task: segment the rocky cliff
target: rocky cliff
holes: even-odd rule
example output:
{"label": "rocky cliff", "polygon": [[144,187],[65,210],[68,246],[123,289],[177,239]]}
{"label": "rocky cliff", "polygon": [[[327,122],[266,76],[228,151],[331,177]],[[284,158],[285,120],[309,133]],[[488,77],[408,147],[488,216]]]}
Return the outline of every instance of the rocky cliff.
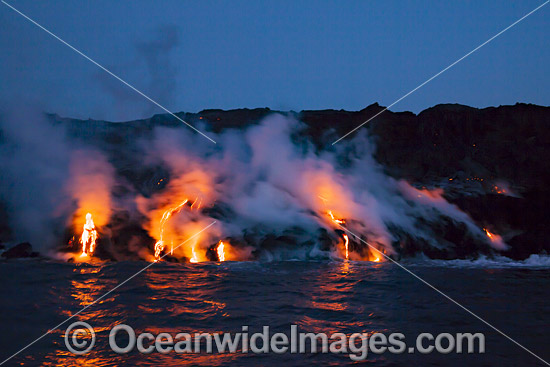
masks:
{"label": "rocky cliff", "polygon": [[[375,157],[388,173],[398,179],[405,179],[417,186],[443,187],[446,198],[460,207],[482,225],[486,223],[495,231],[506,234],[506,242],[512,246],[506,255],[515,258],[524,258],[531,254],[550,250],[550,242],[546,238],[546,229],[550,227],[550,188],[550,107],[522,104],[479,109],[461,105],[444,104],[432,107],[419,113],[384,111],[363,127],[376,142]],[[91,120],[78,120],[48,115],[53,123],[67,126],[72,137],[95,145],[106,151],[119,174],[127,178],[139,190],[144,191],[151,176],[155,181],[163,175],[140,165],[141,157],[133,142],[151,135],[155,126],[178,126],[182,123],[170,115],[156,115],[148,119],[119,123]],[[289,112],[274,111],[269,109],[205,110],[198,113],[177,113],[179,117],[193,124],[217,132],[232,128],[242,128],[258,122],[264,117],[275,112],[293,115],[305,124],[304,134],[321,150],[332,149],[331,144],[338,138],[384,109],[381,105],[373,104],[360,111],[328,110]],[[432,253],[433,257],[453,257],[454,255]]]}

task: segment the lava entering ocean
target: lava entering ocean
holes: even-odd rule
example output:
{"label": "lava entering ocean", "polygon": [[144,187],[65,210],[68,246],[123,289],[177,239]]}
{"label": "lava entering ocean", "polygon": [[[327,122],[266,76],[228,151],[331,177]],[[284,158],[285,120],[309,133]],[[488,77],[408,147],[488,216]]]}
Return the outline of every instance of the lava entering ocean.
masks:
{"label": "lava entering ocean", "polygon": [[223,242],[221,241],[220,241],[217,247],[216,252],[217,252],[218,260],[221,262],[225,261],[225,252],[224,250],[225,246]]}
{"label": "lava entering ocean", "polygon": [[[63,177],[67,184],[61,185],[67,198],[56,214],[74,234],[81,231],[82,253],[108,259],[141,259],[157,261],[166,256],[166,260],[191,262],[307,258],[337,256],[348,260],[380,262],[387,256],[393,258],[431,248],[455,253],[454,245],[469,241],[485,252],[507,248],[500,236],[483,229],[465,213],[447,201],[442,188],[418,189],[407,182],[389,177],[373,157],[373,146],[364,132],[341,144],[321,150],[301,135],[304,125],[289,116],[273,115],[258,124],[241,129],[227,129],[216,136],[217,146],[202,146],[189,131],[171,127],[156,127],[151,135],[121,147],[111,147],[116,153],[96,147],[69,151],[69,168]],[[94,252],[100,231],[101,251]],[[194,235],[214,221],[214,226],[194,237]],[[446,236],[448,227],[454,230],[456,238]],[[132,164],[125,161],[131,156]]]}
{"label": "lava entering ocean", "polygon": [[[169,209],[165,211],[161,219],[160,224],[160,232],[159,236],[160,238],[154,246],[154,251],[155,251],[154,255],[157,262],[160,258],[160,253],[164,250],[165,245],[164,240],[164,231],[166,223],[170,217],[174,214],[179,212],[188,201],[188,199],[184,199],[178,206]],[[171,249],[171,254],[173,254],[173,245]]]}
{"label": "lava entering ocean", "polygon": [[345,242],[344,247],[345,245],[345,259],[348,260],[349,258],[349,239],[347,235],[348,234],[343,234],[343,237]]}
{"label": "lava entering ocean", "polygon": [[97,231],[91,213],[86,213],[86,222],[83,227],[83,231],[81,236],[82,252],[81,256],[92,256],[95,249],[97,237]]}

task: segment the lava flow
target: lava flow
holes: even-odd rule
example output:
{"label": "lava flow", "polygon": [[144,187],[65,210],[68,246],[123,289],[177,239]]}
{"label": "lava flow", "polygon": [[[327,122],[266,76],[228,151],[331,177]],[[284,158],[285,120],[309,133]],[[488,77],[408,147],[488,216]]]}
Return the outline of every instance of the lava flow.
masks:
{"label": "lava flow", "polygon": [[[169,209],[165,211],[161,219],[160,224],[160,228],[159,241],[155,244],[154,248],[155,252],[155,258],[157,262],[160,258],[160,255],[163,250],[165,246],[164,241],[164,231],[165,225],[172,215],[179,212],[188,201],[188,199],[183,200],[178,206]],[[173,246],[171,251],[173,254]]]}
{"label": "lava flow", "polygon": [[485,228],[483,228],[483,230],[491,242],[496,243],[501,243],[502,241],[502,237],[499,235],[491,232]]}
{"label": "lava flow", "polygon": [[83,227],[83,231],[81,237],[82,248],[82,252],[81,256],[90,256],[94,253],[97,237],[97,231],[91,213],[86,213],[86,221]]}
{"label": "lava flow", "polygon": [[198,263],[199,261],[195,250],[195,246],[193,246],[192,249],[192,258],[190,260],[191,263]]}
{"label": "lava flow", "polygon": [[499,185],[494,185],[493,187],[493,191],[498,194],[508,194],[508,190],[505,189],[507,188],[501,187],[497,186]]}
{"label": "lava flow", "polygon": [[218,260],[221,262],[225,261],[224,243],[221,241],[220,241],[217,247],[216,252],[217,250]]}
{"label": "lava flow", "polygon": [[[327,214],[331,219],[332,222],[339,226],[340,226],[345,223],[345,220],[343,219],[338,218],[333,214],[332,210],[327,210]],[[345,253],[345,259],[349,261],[349,238],[347,234],[343,234]],[[328,200],[322,196],[318,196],[323,202],[326,207],[326,205]]]}
{"label": "lava flow", "polygon": [[339,224],[344,224],[345,222],[345,220],[344,219],[340,219],[336,218],[335,217],[330,209],[328,212],[328,214],[331,218],[334,223]]}
{"label": "lava flow", "polygon": [[493,247],[494,247],[498,249],[504,250],[508,248],[506,244],[504,242],[501,236],[495,233],[490,232],[487,228],[483,228],[483,230],[490,241]]}
{"label": "lava flow", "polygon": [[347,261],[349,258],[349,248],[348,250],[349,243],[349,239],[347,235],[348,234],[343,234],[343,237],[345,241],[344,245],[345,247],[345,257]]}
{"label": "lava flow", "polygon": [[[327,212],[326,212],[333,222],[339,225],[345,223],[345,220],[343,219],[336,218],[332,212],[332,210],[327,210]],[[325,198],[321,196],[318,196],[323,202],[326,207],[326,205],[328,200]]]}
{"label": "lava flow", "polygon": [[497,235],[492,233],[485,228],[483,228],[483,229],[487,236],[491,241],[498,241],[500,236]]}

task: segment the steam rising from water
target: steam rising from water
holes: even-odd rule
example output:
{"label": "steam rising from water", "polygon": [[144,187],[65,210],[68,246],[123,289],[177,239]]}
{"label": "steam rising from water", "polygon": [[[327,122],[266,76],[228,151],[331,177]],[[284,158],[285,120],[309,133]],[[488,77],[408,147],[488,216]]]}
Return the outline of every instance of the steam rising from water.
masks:
{"label": "steam rising from water", "polygon": [[[160,240],[161,220],[165,212],[187,199],[188,203],[164,224],[164,241],[170,243],[164,251],[174,248],[174,258],[196,258],[200,261],[211,260],[219,241],[223,241],[226,260],[292,257],[299,253],[307,257],[334,255],[343,257],[343,240],[341,228],[332,217],[346,220],[344,226],[388,255],[398,255],[407,241],[417,241],[437,249],[456,245],[441,237],[437,230],[443,218],[464,229],[464,236],[501,250],[506,246],[501,240],[493,241],[464,213],[444,199],[441,190],[418,189],[388,176],[372,157],[374,146],[364,133],[321,153],[302,135],[303,125],[292,117],[273,115],[244,130],[226,130],[215,137],[218,145],[207,144],[185,128],[156,127],[153,138],[134,143],[145,153],[144,167],[167,167],[169,174],[153,184],[151,196],[130,191],[131,201],[113,197],[113,188],[118,185],[129,187],[128,182],[116,176],[115,169],[97,149],[70,144],[59,126],[53,127],[42,121],[20,117],[1,120],[4,139],[2,146],[2,200],[7,203],[15,239],[30,240],[43,252],[64,246],[59,235],[64,230],[63,224],[72,223],[77,229],[86,212],[93,212],[95,224],[106,238],[118,230],[110,224],[113,213],[123,210],[136,218],[154,241]],[[113,243],[112,252],[130,248],[138,258],[152,259],[153,250],[147,242]],[[350,236],[350,260],[373,260],[377,254]],[[215,220],[216,224],[181,247],[176,247]],[[20,129],[18,122],[28,124],[24,131]]]}

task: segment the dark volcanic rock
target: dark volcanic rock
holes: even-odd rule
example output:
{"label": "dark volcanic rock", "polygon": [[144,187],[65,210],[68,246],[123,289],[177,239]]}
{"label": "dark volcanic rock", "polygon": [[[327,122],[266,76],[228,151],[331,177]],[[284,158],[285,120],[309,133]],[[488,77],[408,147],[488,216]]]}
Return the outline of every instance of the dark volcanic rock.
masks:
{"label": "dark volcanic rock", "polygon": [[[375,158],[395,178],[407,180],[413,184],[434,186],[444,182],[456,184],[455,188],[444,187],[445,191],[453,190],[451,201],[473,217],[478,225],[487,227],[502,235],[511,248],[503,254],[516,258],[524,258],[533,253],[550,252],[550,241],[545,240],[550,223],[550,107],[527,104],[520,104],[479,109],[456,104],[441,104],[425,110],[420,113],[383,111],[384,107],[375,103],[360,111],[328,110],[292,112],[280,112],[267,109],[205,110],[198,113],[177,113],[179,117],[207,132],[219,132],[229,128],[247,128],[273,112],[294,116],[305,124],[303,137],[310,139],[319,150],[331,149],[331,143],[377,114],[364,128],[376,142]],[[143,154],[137,147],[136,141],[151,138],[155,126],[176,127],[184,125],[172,116],[165,114],[148,119],[119,123],[101,121],[68,119],[50,114],[51,122],[68,125],[71,137],[97,146],[107,153],[118,174],[126,178],[138,191],[147,196],[163,187],[169,178],[165,169],[144,164]],[[428,249],[428,245],[413,241],[403,234],[399,245],[405,257],[421,250],[433,257],[447,258],[466,257],[479,251],[481,246],[466,238],[462,230],[442,222],[440,237],[456,245],[448,250]],[[517,198],[488,194],[487,187],[501,179],[517,190]],[[269,238],[265,243],[266,247],[288,244],[285,238]],[[483,189],[474,195],[465,188],[472,182]],[[219,215],[225,215],[226,209],[220,206],[211,210]],[[352,138],[355,132],[340,143]],[[129,240],[121,237],[122,242]]]}
{"label": "dark volcanic rock", "polygon": [[[550,108],[535,105],[517,104],[513,106],[506,106],[478,109],[460,105],[439,105],[426,110],[417,115],[399,116],[389,113],[384,119],[372,121],[370,133],[377,138],[377,148],[376,157],[381,163],[391,168],[401,176],[420,181],[442,177],[453,177],[458,171],[462,171],[469,177],[499,178],[508,180],[519,186],[531,189],[545,187],[550,178],[550,160],[542,158],[550,156]],[[386,111],[380,117],[386,116]]]}
{"label": "dark volcanic rock", "polygon": [[27,258],[36,257],[39,255],[37,252],[33,252],[31,244],[27,242],[24,242],[10,248],[3,253],[2,252],[2,257],[9,259],[18,258]]}

